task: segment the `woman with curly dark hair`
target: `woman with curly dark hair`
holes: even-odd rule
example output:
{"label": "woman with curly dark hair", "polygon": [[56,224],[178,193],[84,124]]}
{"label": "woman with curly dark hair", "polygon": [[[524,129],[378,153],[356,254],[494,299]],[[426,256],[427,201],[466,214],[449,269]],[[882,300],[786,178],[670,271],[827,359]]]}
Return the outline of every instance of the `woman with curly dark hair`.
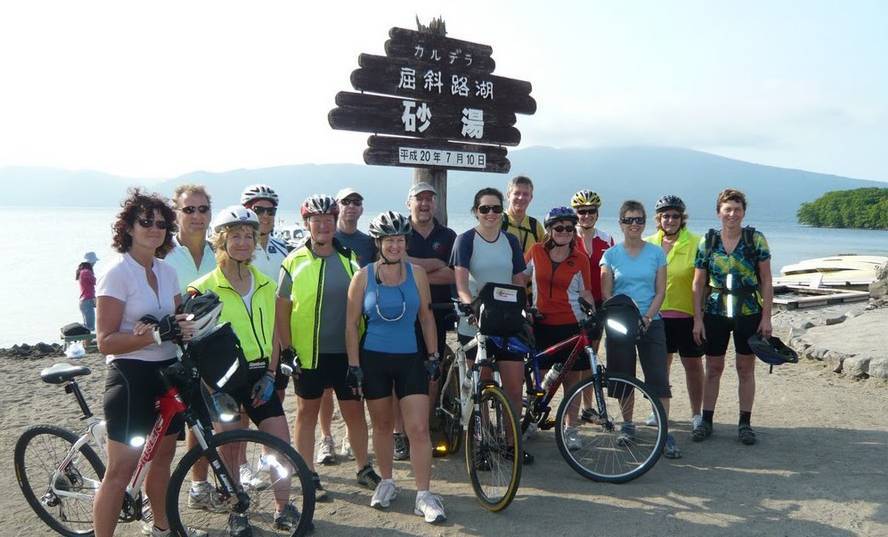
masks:
{"label": "woman with curly dark hair", "polygon": [[[176,272],[161,259],[172,247],[172,237],[176,230],[174,213],[165,198],[131,189],[113,226],[113,248],[122,255],[99,280],[97,288],[97,342],[109,365],[104,398],[104,409],[108,435],[107,450],[108,454],[107,469],[94,503],[95,536],[100,537],[111,536],[115,529],[125,489],[136,467],[146,438],[156,419],[155,398],[164,391],[158,371],[176,361],[175,338],[190,339],[194,324],[174,312],[181,300]],[[184,424],[180,415],[172,421],[146,476],[145,486],[154,514],[153,536],[164,536],[170,533],[165,510],[165,496],[176,439]],[[149,315],[160,321],[149,323],[142,320]]]}

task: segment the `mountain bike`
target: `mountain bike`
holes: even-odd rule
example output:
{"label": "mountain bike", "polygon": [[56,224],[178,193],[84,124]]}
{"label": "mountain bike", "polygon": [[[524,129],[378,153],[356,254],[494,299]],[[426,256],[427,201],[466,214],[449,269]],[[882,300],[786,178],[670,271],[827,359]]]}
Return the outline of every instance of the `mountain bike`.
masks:
{"label": "mountain bike", "polygon": [[[443,378],[436,408],[445,440],[442,448],[450,453],[457,452],[461,438],[465,439],[465,454],[467,470],[476,496],[484,509],[495,512],[505,509],[513,500],[520,484],[523,459],[523,449],[518,417],[501,386],[501,380],[495,359],[489,358],[487,350],[489,336],[485,335],[483,321],[479,318],[476,323],[479,331],[471,341],[457,347],[453,358],[443,365]],[[432,309],[448,309],[464,316],[474,317],[476,313],[470,304],[434,304]],[[474,363],[468,363],[467,352],[478,348]]]}
{"label": "mountain bike", "polygon": [[[640,314],[630,298],[618,295],[604,303],[599,311],[580,297],[580,305],[588,317],[578,324],[578,334],[539,352],[520,340],[495,338],[493,344],[503,345],[513,352],[527,353],[528,358],[525,367],[526,397],[521,425],[523,433],[554,428],[556,443],[562,456],[577,473],[591,480],[615,483],[622,483],[638,478],[652,468],[660,458],[667,433],[667,421],[664,409],[658,397],[653,396],[645,384],[633,376],[609,373],[599,360],[591,342],[602,323],[608,330],[608,337],[635,337],[642,328]],[[560,403],[554,420],[549,418],[553,398],[582,352],[589,357],[592,375],[569,388]],[[572,349],[564,364],[555,364],[544,377],[539,368],[540,360],[568,348]],[[647,416],[654,415],[653,425],[633,421],[636,415]],[[584,398],[593,403],[581,411]]]}
{"label": "mountain bike", "polygon": [[[157,400],[160,415],[146,439],[133,439],[131,443],[144,445],[135,473],[125,492],[119,520],[126,523],[143,519],[142,484],[161,439],[175,416],[181,412],[199,444],[183,456],[170,478],[166,501],[167,517],[175,535],[185,535],[186,526],[212,534],[228,534],[228,513],[247,514],[255,530],[263,530],[265,534],[302,536],[312,527],[315,499],[315,492],[309,469],[299,454],[287,443],[267,433],[251,430],[234,430],[214,435],[211,428],[206,428],[190,403],[200,397],[198,368],[186,352],[182,359],[160,371],[166,390]],[[17,480],[26,500],[41,520],[58,533],[68,536],[93,536],[92,502],[106,470],[103,462],[89,444],[90,439],[101,449],[105,441],[104,422],[92,415],[76,382],[76,377],[91,374],[87,367],[58,364],[41,372],[44,382],[64,385],[66,392],[74,394],[87,422],[87,430],[80,436],[64,428],[51,425],[39,425],[28,428],[16,443],[14,460]],[[206,457],[212,470],[208,477],[224,508],[216,512],[190,509],[187,505],[190,485],[185,479],[199,457]],[[300,513],[298,525],[290,530],[277,530],[273,523],[275,500],[284,500],[296,506]],[[246,453],[245,466],[226,463],[220,452],[233,453],[239,449]],[[246,482],[239,478],[245,468],[253,478]]]}

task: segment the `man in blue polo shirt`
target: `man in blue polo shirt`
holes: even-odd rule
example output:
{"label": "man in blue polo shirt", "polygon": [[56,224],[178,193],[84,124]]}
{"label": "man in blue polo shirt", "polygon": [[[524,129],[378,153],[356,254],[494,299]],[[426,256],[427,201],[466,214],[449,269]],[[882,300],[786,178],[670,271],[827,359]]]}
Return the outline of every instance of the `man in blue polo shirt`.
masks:
{"label": "man in blue polo shirt", "polygon": [[[452,229],[441,225],[434,217],[437,200],[437,192],[433,186],[424,182],[414,184],[409,191],[406,204],[410,212],[411,233],[407,238],[407,247],[408,261],[424,268],[428,276],[432,303],[449,303],[453,296],[454,274],[453,269],[449,267],[449,261],[456,234]],[[404,460],[409,459],[409,447],[403,431],[400,415],[395,413],[395,460]],[[448,329],[453,329],[453,321],[447,322],[448,311],[434,310],[437,331],[438,349],[444,349],[446,333]],[[430,387],[430,394],[434,401],[437,388],[434,383]],[[420,336],[421,354],[425,353],[423,340]]]}

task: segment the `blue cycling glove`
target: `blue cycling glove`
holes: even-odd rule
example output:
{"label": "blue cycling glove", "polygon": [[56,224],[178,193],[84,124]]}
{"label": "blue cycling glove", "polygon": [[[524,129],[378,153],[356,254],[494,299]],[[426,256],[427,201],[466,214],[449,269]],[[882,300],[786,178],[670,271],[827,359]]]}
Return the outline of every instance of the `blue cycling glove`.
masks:
{"label": "blue cycling glove", "polygon": [[252,391],[252,398],[261,400],[261,404],[266,403],[274,393],[274,386],[275,380],[274,375],[270,372],[268,372],[254,384]]}

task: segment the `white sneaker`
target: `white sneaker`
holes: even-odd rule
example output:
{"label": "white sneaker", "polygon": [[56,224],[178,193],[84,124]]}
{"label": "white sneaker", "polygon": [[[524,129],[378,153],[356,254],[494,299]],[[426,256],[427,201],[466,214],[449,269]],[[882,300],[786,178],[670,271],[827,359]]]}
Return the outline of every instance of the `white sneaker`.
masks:
{"label": "white sneaker", "polygon": [[339,454],[344,458],[350,460],[354,460],[354,456],[351,449],[348,435],[346,434],[342,441],[340,450]]}
{"label": "white sneaker", "polygon": [[[161,530],[153,526],[153,524],[149,522],[143,522],[141,532],[144,535],[151,537],[171,537],[173,534],[171,529]],[[186,537],[208,537],[208,533],[204,531],[188,527],[186,527]]]}
{"label": "white sneaker", "polygon": [[393,500],[397,497],[398,493],[397,487],[392,479],[383,479],[376,488],[371,499],[370,506],[376,508],[388,508]]}
{"label": "white sneaker", "polygon": [[423,516],[425,521],[429,523],[438,523],[446,520],[446,515],[444,511],[442,500],[440,496],[434,495],[429,491],[417,492],[414,511],[415,515]]}
{"label": "white sneaker", "polygon": [[691,430],[698,429],[696,428],[702,427],[702,423],[703,419],[701,414],[697,414],[692,416],[691,425]]}
{"label": "white sneaker", "polygon": [[267,489],[271,484],[268,480],[269,472],[268,464],[264,460],[264,456],[260,456],[258,467],[255,473],[249,465],[245,463],[240,466],[239,471],[240,479],[241,483],[244,487],[259,491]]}
{"label": "white sneaker", "polygon": [[315,459],[315,464],[331,465],[336,463],[335,452],[335,443],[332,437],[326,436],[320,441]]}
{"label": "white sneaker", "polygon": [[580,449],[582,446],[582,442],[579,437],[579,433],[577,427],[568,426],[564,430],[564,439],[566,447],[570,450],[573,451]]}
{"label": "white sneaker", "polygon": [[227,512],[227,507],[221,499],[217,490],[209,482],[203,482],[192,485],[189,490],[187,504],[190,509],[201,510],[217,513]]}
{"label": "white sneaker", "polygon": [[657,417],[655,413],[653,411],[652,413],[648,415],[646,419],[644,420],[644,424],[648,426],[652,426],[656,425],[657,421]]}

